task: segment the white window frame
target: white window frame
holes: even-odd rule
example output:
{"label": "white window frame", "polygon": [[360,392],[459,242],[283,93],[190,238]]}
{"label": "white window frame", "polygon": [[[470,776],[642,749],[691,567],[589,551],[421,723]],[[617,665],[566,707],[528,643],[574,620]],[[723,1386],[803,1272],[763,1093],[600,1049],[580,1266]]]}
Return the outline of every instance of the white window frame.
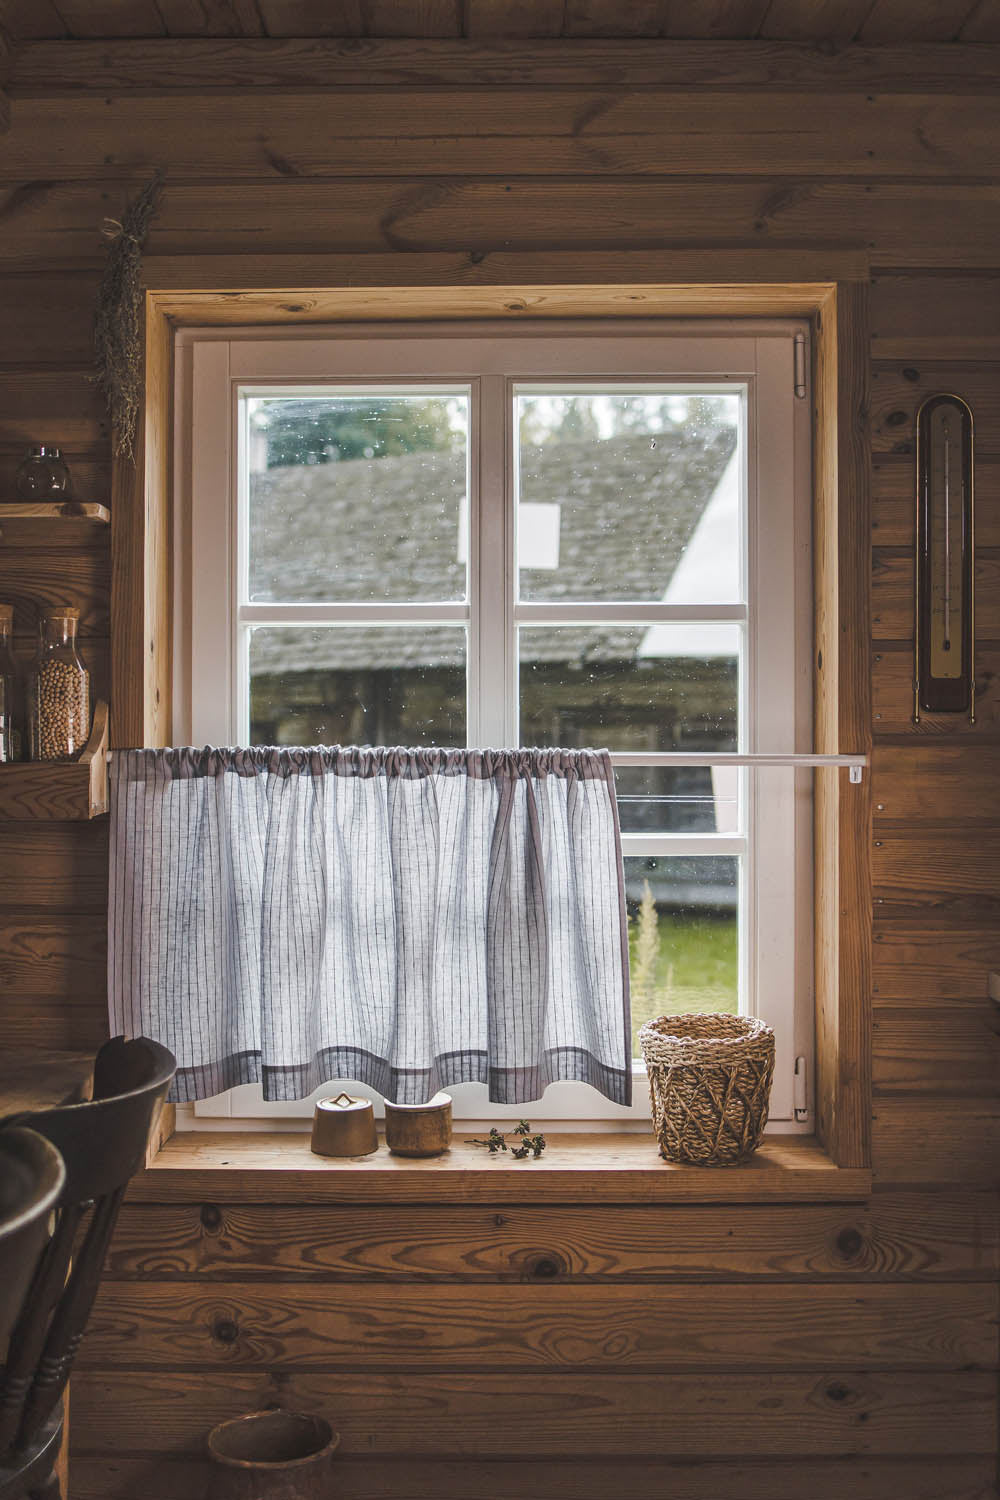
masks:
{"label": "white window frame", "polygon": [[[173,737],[175,743],[235,743],[248,711],[241,633],[268,619],[299,623],[355,620],[468,624],[469,745],[514,744],[511,705],[517,705],[516,634],[518,623],[727,619],[746,622],[740,752],[782,754],[812,750],[811,403],[795,395],[795,339],[809,338],[809,325],[796,320],[604,320],[558,322],[339,325],[335,327],[181,329],[175,336],[174,636]],[[518,384],[623,384],[632,380],[745,390],[746,604],[706,608],[658,603],[567,606],[516,601],[512,388]],[[238,596],[246,570],[240,393],[251,387],[306,395],[319,388],[404,387],[471,389],[469,561],[479,560],[481,587],[470,586],[469,604],[253,606]],[[741,941],[741,991],[776,1029],[777,1059],[769,1127],[786,1133],[812,1130],[813,984],[812,775],[807,770],[777,769],[740,771],[745,812],[741,834],[623,834],[623,855],[742,853],[747,939]],[[649,1108],[644,1069],[637,1063],[633,1107],[614,1106],[585,1085],[559,1082],[525,1112],[535,1121],[596,1129],[647,1128]],[[258,1086],[246,1085],[179,1112],[179,1128],[214,1123],[252,1129],[302,1128],[313,1101],[265,1104]],[[451,1088],[459,1117],[497,1120],[484,1085]],[[801,1058],[806,1059],[807,1107],[803,1118],[794,1074]],[[382,1105],[376,1093],[352,1082],[351,1089]],[[485,616],[503,628],[481,629]],[[503,569],[483,567],[501,556]]]}

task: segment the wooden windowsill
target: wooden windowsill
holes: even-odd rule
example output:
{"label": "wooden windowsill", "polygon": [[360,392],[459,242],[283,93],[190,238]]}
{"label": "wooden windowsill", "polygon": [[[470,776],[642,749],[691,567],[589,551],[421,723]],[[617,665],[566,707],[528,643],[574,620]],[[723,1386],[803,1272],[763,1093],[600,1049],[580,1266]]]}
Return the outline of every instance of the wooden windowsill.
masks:
{"label": "wooden windowsill", "polygon": [[128,1190],[132,1201],[168,1202],[210,1200],[311,1203],[372,1202],[506,1203],[513,1202],[754,1202],[864,1200],[871,1192],[870,1170],[838,1168],[811,1136],[770,1136],[749,1164],[725,1168],[684,1167],[662,1161],[652,1138],[643,1134],[553,1135],[542,1159],[518,1162],[469,1144],[459,1124],[451,1151],[440,1157],[417,1160],[395,1157],[384,1148],[365,1158],[331,1159],[311,1154],[308,1135],[295,1133],[180,1132],[172,1136]]}

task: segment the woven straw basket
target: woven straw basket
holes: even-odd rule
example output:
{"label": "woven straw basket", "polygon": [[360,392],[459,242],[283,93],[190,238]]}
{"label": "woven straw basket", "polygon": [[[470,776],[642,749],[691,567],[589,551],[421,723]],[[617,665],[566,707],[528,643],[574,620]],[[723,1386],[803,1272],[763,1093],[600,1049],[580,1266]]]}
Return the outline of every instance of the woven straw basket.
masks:
{"label": "woven straw basket", "polygon": [[760,1020],[721,1013],[668,1015],[646,1023],[638,1034],[649,1077],[654,1127],[662,1156],[668,1160],[706,1166],[733,1164],[747,1159],[759,1145],[768,1116],[768,1103],[774,1065],[774,1032]]}

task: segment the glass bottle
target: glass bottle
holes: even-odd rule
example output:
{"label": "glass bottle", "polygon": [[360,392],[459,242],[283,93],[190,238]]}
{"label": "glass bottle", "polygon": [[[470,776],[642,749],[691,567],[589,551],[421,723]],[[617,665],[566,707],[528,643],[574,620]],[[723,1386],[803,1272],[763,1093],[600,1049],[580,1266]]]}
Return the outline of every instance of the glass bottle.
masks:
{"label": "glass bottle", "polygon": [[54,760],[75,759],[85,747],[90,729],[90,674],[79,656],[76,644],[80,610],[67,607],[53,612],[41,620],[38,653],[28,679],[28,708],[31,760]]}
{"label": "glass bottle", "polygon": [[12,652],[13,606],[8,604],[0,604],[0,765],[21,759],[21,738],[19,718],[17,710],[17,671]]}
{"label": "glass bottle", "polygon": [[58,447],[46,445],[33,445],[16,472],[15,485],[17,497],[22,500],[33,501],[51,501],[68,499],[70,494],[70,473]]}

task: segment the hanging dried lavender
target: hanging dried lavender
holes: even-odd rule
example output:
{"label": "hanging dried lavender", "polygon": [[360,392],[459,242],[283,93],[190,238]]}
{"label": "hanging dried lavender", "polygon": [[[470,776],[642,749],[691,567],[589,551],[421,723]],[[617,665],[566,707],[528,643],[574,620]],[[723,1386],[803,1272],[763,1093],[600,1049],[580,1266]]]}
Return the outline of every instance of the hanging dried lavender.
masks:
{"label": "hanging dried lavender", "polygon": [[127,206],[121,220],[105,219],[101,232],[111,242],[100,286],[95,317],[95,352],[98,380],[104,392],[113,429],[116,454],[134,460],[134,443],[143,396],[144,366],[143,291],[141,272],[142,250],[150,223],[158,207],[164,174],[159,168],[150,180]]}

